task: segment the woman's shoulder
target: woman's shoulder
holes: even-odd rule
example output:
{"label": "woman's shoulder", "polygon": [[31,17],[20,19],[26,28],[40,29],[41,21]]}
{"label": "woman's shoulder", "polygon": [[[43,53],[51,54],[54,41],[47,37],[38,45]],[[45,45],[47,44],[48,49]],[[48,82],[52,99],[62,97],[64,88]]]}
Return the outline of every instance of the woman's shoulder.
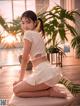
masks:
{"label": "woman's shoulder", "polygon": [[24,34],[29,35],[33,34],[32,33],[32,31],[30,30],[26,31],[25,30]]}
{"label": "woman's shoulder", "polygon": [[27,39],[32,41],[36,39],[40,39],[40,35],[39,37],[40,33],[39,32],[31,30],[27,30],[29,31],[25,31],[24,35],[24,39]]}
{"label": "woman's shoulder", "polygon": [[39,37],[41,37],[40,33],[36,31],[31,30],[27,30],[29,31],[26,31],[24,35],[27,36],[31,37],[33,39],[39,39]]}
{"label": "woman's shoulder", "polygon": [[30,35],[34,35],[35,33],[35,35],[40,33],[39,32],[31,30],[29,30],[24,32],[28,35],[29,34]]}
{"label": "woman's shoulder", "polygon": [[31,39],[33,35],[34,35],[32,31],[30,30],[24,32],[24,37],[31,37]]}

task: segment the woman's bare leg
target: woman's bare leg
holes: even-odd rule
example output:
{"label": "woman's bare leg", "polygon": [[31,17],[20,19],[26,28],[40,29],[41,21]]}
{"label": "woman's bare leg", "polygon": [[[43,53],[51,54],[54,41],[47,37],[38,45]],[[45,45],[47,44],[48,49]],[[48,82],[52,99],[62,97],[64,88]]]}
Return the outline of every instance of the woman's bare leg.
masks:
{"label": "woman's bare leg", "polygon": [[38,97],[43,96],[41,97],[45,96],[58,97],[66,97],[67,96],[65,92],[61,92],[55,88],[56,87],[51,88],[48,86],[44,84],[41,84],[36,86],[32,86],[25,82],[26,81],[21,81],[23,82],[20,82],[17,84],[13,86],[13,90],[15,95],[19,97],[25,97],[23,98],[28,97]]}
{"label": "woman's bare leg", "polygon": [[44,91],[40,91],[28,92],[22,92],[15,94],[16,96],[24,98],[29,97],[44,97],[48,96],[46,97],[50,96],[49,90],[42,90]]}
{"label": "woman's bare leg", "polygon": [[16,95],[17,94],[21,92],[31,92],[38,91],[45,90],[49,88],[50,88],[50,87],[44,84],[40,84],[35,86],[31,86],[31,85],[24,81],[22,81],[13,86],[13,91]]}
{"label": "woman's bare leg", "polygon": [[49,97],[53,97],[66,98],[67,94],[65,92],[61,92],[56,90],[53,89],[55,88],[48,88],[48,89],[40,91],[35,91],[23,92],[19,92],[15,94],[16,96],[25,98],[28,97],[47,97],[45,96]]}

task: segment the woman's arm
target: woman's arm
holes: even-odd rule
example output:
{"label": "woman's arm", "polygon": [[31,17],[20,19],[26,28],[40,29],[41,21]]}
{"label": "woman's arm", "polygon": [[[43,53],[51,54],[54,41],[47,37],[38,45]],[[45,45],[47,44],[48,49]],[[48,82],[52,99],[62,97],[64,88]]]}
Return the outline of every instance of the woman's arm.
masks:
{"label": "woman's arm", "polygon": [[24,47],[22,58],[21,65],[21,69],[20,74],[19,81],[23,80],[26,68],[27,64],[29,60],[29,58],[31,47],[32,44],[31,43],[29,40],[25,39],[24,42],[24,44],[23,49]]}

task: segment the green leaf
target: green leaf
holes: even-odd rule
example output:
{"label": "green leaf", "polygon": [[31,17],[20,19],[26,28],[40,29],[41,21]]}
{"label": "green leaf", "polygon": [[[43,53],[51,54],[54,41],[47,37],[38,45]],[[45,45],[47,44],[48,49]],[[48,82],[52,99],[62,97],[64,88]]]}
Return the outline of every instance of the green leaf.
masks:
{"label": "green leaf", "polygon": [[71,32],[73,36],[77,36],[78,34],[76,30],[75,31],[74,27],[68,24],[66,24],[67,29]]}
{"label": "green leaf", "polygon": [[61,28],[59,28],[59,34],[60,38],[64,41],[65,39],[68,40],[66,37],[65,29]]}
{"label": "green leaf", "polygon": [[71,44],[74,49],[79,43],[80,45],[80,36],[76,36],[72,39]]}
{"label": "green leaf", "polygon": [[0,16],[0,25],[8,32],[9,32],[9,28],[6,22],[2,16]]}
{"label": "green leaf", "polygon": [[51,43],[52,39],[50,39],[44,44],[46,45],[50,43]]}
{"label": "green leaf", "polygon": [[66,86],[73,94],[80,93],[80,84],[77,84],[73,83],[69,80],[65,78],[63,78],[58,82]]}

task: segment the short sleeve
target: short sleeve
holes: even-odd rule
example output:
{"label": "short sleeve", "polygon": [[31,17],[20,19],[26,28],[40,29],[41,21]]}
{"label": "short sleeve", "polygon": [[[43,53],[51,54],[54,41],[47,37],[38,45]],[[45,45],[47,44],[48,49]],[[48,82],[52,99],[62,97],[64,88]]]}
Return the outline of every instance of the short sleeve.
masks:
{"label": "short sleeve", "polygon": [[30,31],[26,31],[24,34],[24,39],[26,39],[30,41],[31,43],[32,41],[32,33]]}

